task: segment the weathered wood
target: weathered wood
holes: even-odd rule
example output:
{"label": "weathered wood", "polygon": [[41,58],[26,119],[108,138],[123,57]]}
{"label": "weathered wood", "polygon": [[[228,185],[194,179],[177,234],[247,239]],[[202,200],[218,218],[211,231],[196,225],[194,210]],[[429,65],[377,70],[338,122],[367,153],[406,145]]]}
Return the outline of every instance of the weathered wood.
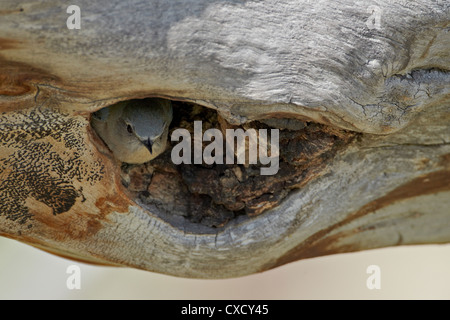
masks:
{"label": "weathered wood", "polygon": [[[81,11],[81,30],[67,29],[67,5],[56,1],[1,1],[0,13],[0,234],[64,256],[96,263],[128,266],[185,277],[212,278],[233,277],[262,271],[302,258],[388,246],[424,243],[446,243],[450,241],[450,66],[449,3],[444,1],[215,1],[192,0],[184,1],[128,1],[115,4],[109,1],[77,1]],[[339,131],[356,134],[327,159],[325,165],[273,208],[255,217],[239,216],[220,228],[210,228],[177,216],[169,218],[147,209],[122,185],[121,168],[89,125],[90,113],[118,101],[145,97],[158,97],[195,103],[216,110],[231,126],[250,125],[255,120],[282,118],[266,122],[276,126],[296,126],[285,119],[296,119],[303,123],[316,123],[339,136]]]}

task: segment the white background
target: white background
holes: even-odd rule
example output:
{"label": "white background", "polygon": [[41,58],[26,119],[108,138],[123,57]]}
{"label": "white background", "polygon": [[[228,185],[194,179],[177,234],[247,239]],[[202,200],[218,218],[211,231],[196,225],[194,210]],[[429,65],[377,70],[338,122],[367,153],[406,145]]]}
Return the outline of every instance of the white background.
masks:
{"label": "white background", "polygon": [[[408,246],[329,256],[299,261],[262,273],[239,278],[222,280],[207,280],[185,279],[126,268],[106,267],[94,266],[60,258],[10,239],[0,238],[0,299],[450,299],[450,245]],[[366,285],[366,280],[370,275],[366,273],[367,266],[377,264],[381,270],[381,290],[369,290]],[[65,272],[68,266],[76,264],[81,270],[81,290],[68,290],[66,283],[67,279],[70,275]]]}

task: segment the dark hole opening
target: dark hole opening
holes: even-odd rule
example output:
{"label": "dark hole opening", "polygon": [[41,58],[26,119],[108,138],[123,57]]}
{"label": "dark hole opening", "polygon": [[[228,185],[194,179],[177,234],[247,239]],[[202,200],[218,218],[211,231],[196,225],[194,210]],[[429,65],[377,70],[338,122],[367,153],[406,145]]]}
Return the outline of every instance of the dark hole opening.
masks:
{"label": "dark hole opening", "polygon": [[[170,138],[174,130],[181,128],[187,129],[194,138],[194,120],[202,120],[202,134],[208,129],[215,128],[225,133],[226,128],[239,128],[229,124],[217,114],[215,110],[189,103],[173,101],[173,120],[170,127],[169,139],[166,151],[150,162],[140,165],[122,164],[122,183],[139,203],[153,212],[157,211],[168,217],[182,217],[190,222],[213,228],[221,228],[234,219],[241,216],[253,217],[279,205],[282,200],[293,190],[301,187],[321,174],[326,164],[342,146],[346,145],[356,134],[319,124],[289,119],[272,119],[261,121],[253,121],[240,126],[244,131],[250,128],[259,129],[269,129],[291,122],[285,126],[297,130],[279,129],[279,169],[275,175],[261,175],[262,164],[205,164],[174,164],[171,158],[172,148],[180,142],[171,142]],[[214,140],[202,143],[202,150]]]}

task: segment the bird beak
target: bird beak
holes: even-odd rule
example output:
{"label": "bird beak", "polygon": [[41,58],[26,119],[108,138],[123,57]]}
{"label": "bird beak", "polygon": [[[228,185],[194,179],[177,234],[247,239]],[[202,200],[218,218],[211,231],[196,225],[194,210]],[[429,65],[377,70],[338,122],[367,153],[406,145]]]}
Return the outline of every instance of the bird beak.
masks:
{"label": "bird beak", "polygon": [[150,152],[152,155],[152,149],[153,141],[149,140],[151,139],[149,137],[148,139],[143,141],[143,143],[147,148]]}

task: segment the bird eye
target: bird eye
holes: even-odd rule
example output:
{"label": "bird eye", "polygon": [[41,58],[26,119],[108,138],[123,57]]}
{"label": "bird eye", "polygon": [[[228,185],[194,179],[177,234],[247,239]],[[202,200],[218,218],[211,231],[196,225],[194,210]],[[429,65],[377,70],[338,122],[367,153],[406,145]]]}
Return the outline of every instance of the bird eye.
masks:
{"label": "bird eye", "polygon": [[129,123],[127,126],[127,130],[129,133],[133,133],[133,129],[131,125]]}

